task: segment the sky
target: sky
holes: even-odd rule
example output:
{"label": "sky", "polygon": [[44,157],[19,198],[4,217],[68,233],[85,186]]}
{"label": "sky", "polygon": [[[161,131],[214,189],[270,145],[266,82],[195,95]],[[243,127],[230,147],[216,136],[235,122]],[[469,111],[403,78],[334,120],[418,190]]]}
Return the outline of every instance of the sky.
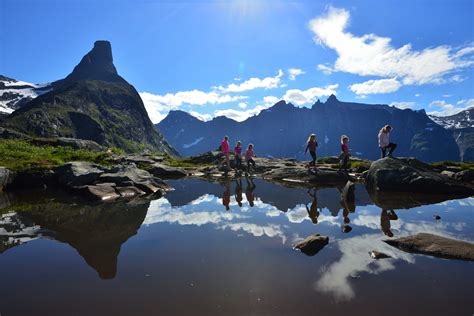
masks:
{"label": "sky", "polygon": [[318,98],[323,101],[333,93],[342,101],[381,104],[424,111],[436,115],[449,115],[474,105],[474,0],[450,0],[321,1],[315,0],[205,0],[187,1],[129,0],[0,0],[0,74],[32,83],[44,83],[64,78],[91,48],[95,40],[109,40],[112,45],[114,63],[119,73],[139,91],[152,121],[157,124],[171,110],[184,110],[205,121],[222,114],[240,122],[283,99],[299,107],[310,107]]}

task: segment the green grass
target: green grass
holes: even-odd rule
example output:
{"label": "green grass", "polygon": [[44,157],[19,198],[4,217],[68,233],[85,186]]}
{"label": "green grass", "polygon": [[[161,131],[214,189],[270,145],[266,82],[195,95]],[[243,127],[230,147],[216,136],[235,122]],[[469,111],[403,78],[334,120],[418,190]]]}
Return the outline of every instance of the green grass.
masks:
{"label": "green grass", "polygon": [[57,147],[46,145],[39,146],[33,144],[29,141],[25,140],[0,140],[0,165],[14,171],[37,171],[49,169],[69,161],[87,161],[107,165],[109,164],[108,159],[112,154],[107,152],[96,152],[84,150],[77,150],[70,147]]}
{"label": "green grass", "polygon": [[192,163],[188,161],[184,160],[187,158],[177,158],[166,155],[164,161],[162,162],[166,165],[173,167],[178,167],[197,168],[206,167],[211,166],[208,164],[200,164]]}
{"label": "green grass", "polygon": [[453,166],[455,167],[459,167],[463,170],[474,170],[474,162],[461,162],[445,161],[442,161],[438,162],[430,163],[432,164],[430,165],[438,169],[444,169],[447,167]]}

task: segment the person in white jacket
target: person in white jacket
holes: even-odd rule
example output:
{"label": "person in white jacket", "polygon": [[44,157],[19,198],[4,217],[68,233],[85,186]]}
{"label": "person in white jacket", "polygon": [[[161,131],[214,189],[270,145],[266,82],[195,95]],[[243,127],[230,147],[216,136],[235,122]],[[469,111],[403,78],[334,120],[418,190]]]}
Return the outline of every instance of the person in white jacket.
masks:
{"label": "person in white jacket", "polygon": [[387,148],[389,151],[387,156],[392,157],[392,152],[396,149],[397,145],[395,143],[391,143],[390,140],[390,132],[392,131],[392,127],[389,125],[385,125],[379,132],[378,137],[379,145],[381,152],[381,157],[384,158],[387,154]]}

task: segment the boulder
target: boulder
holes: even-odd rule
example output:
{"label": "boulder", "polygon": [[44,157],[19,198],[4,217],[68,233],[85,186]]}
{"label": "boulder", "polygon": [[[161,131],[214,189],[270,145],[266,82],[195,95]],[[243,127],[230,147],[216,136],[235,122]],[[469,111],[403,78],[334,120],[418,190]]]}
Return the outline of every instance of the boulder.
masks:
{"label": "boulder", "polygon": [[465,182],[474,182],[474,170],[464,170],[454,174],[454,178],[460,181]]}
{"label": "boulder", "polygon": [[[70,162],[59,166],[54,169],[57,179],[59,183],[69,187],[83,186],[84,185],[92,184],[99,179],[99,177],[105,172],[105,168],[97,164],[92,163],[88,162]],[[101,181],[104,182],[115,182],[113,181]]]}
{"label": "boulder", "polygon": [[155,179],[147,170],[139,169],[134,163],[126,165],[120,165],[110,169],[107,173],[100,174],[98,180],[101,182],[111,182],[115,183],[119,186],[124,183],[134,183],[147,181]]}
{"label": "boulder", "polygon": [[148,170],[151,174],[157,177],[168,179],[177,179],[185,177],[188,174],[183,170],[185,169],[174,167],[169,166],[159,163],[153,163]]}
{"label": "boulder", "polygon": [[370,251],[369,254],[373,259],[378,259],[391,258],[391,256],[382,252],[381,252],[374,250],[372,251]]}
{"label": "boulder", "polygon": [[13,178],[13,173],[8,169],[4,167],[0,167],[0,191],[3,191],[6,186],[12,182]]}
{"label": "boulder", "polygon": [[74,148],[72,149],[84,150],[100,152],[107,150],[102,146],[95,142],[91,140],[80,139],[70,138],[60,137],[58,138],[57,139],[57,145],[60,146],[68,146]]}
{"label": "boulder", "polygon": [[383,240],[388,244],[406,252],[423,254],[438,257],[450,259],[456,259],[474,261],[474,244],[463,241],[453,239],[427,233],[421,233],[414,235],[395,239]]}
{"label": "boulder", "polygon": [[300,250],[305,254],[309,256],[313,256],[317,254],[322,248],[328,244],[329,238],[326,236],[321,236],[320,234],[317,234],[309,236],[303,240],[296,243],[293,247]]}
{"label": "boulder", "polygon": [[81,193],[87,198],[93,199],[95,200],[106,201],[115,200],[119,198],[120,196],[112,185],[103,184],[101,185],[88,185],[78,188]]}
{"label": "boulder", "polygon": [[120,194],[121,197],[128,198],[142,195],[146,194],[145,192],[136,187],[132,186],[129,186],[125,187],[117,187],[115,188],[118,194]]}
{"label": "boulder", "polygon": [[392,158],[388,157],[372,162],[366,180],[366,184],[369,191],[383,191],[406,192],[436,194],[450,194],[469,195],[474,194],[474,189],[460,182],[450,178],[437,172],[430,166],[412,158]]}

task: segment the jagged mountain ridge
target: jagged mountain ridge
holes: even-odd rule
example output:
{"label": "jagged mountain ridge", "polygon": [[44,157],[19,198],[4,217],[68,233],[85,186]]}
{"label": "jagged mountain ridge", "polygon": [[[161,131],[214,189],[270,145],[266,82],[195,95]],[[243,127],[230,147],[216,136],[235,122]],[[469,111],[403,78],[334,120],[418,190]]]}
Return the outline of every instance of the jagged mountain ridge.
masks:
{"label": "jagged mountain ridge", "polygon": [[451,131],[456,142],[459,148],[461,157],[461,161],[474,161],[474,107],[471,107],[456,114],[448,116],[443,117],[435,116],[430,116],[436,123]]}
{"label": "jagged mountain ridge", "polygon": [[167,117],[157,125],[170,143],[181,155],[193,155],[218,148],[223,135],[230,135],[232,146],[239,139],[246,145],[250,142],[254,143],[257,155],[263,156],[305,158],[304,153],[305,143],[309,134],[315,132],[319,143],[318,156],[338,155],[340,151],[340,135],[345,134],[351,138],[349,146],[355,156],[371,159],[379,158],[377,134],[380,128],[386,124],[393,125],[392,141],[398,143],[397,156],[413,156],[426,161],[449,160],[459,160],[459,150],[450,132],[432,121],[424,111],[403,110],[385,105],[341,102],[332,94],[325,103],[318,101],[310,108],[300,108],[281,100],[270,108],[242,122],[237,122],[225,117],[218,117],[205,123],[183,111],[171,111]]}
{"label": "jagged mountain ridge", "polygon": [[34,136],[43,137],[68,137],[92,140],[102,145],[119,147],[129,151],[139,150],[146,147],[172,154],[177,154],[153,125],[149,118],[143,103],[136,89],[118,74],[113,63],[111,44],[107,41],[96,41],[92,50],[83,57],[81,61],[67,77],[52,83],[52,90],[30,101],[3,120],[2,125],[9,128]]}

